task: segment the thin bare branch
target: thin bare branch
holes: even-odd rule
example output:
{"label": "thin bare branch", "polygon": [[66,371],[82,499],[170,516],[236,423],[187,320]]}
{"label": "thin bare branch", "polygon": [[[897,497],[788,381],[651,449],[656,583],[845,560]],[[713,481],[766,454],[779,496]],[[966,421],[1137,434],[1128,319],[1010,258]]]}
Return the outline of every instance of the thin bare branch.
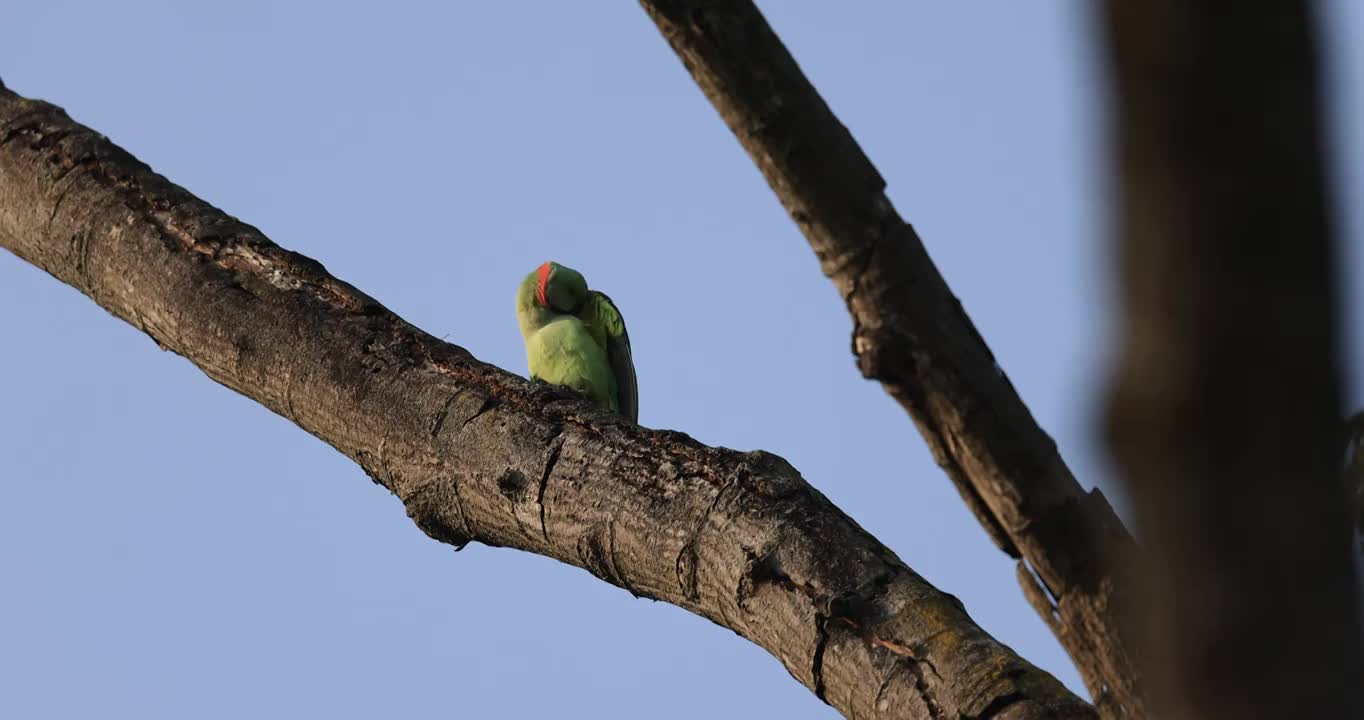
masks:
{"label": "thin bare branch", "polygon": [[746,0],[718,3],[705,0],[640,0],[692,76],[757,165],[814,250],[824,271],[842,294],[854,323],[853,350],[863,376],[876,380],[909,412],[938,462],[989,535],[1005,553],[1023,560],[1047,590],[1038,609],[1071,655],[1102,713],[1113,718],[1145,717],[1140,679],[1122,632],[1120,601],[1132,587],[1123,558],[1132,551],[1132,540],[1100,492],[1081,489],[1057,451],[1054,441],[1039,427],[932,262],[914,229],[902,220],[885,195],[885,181],[813,87],[752,2]]}

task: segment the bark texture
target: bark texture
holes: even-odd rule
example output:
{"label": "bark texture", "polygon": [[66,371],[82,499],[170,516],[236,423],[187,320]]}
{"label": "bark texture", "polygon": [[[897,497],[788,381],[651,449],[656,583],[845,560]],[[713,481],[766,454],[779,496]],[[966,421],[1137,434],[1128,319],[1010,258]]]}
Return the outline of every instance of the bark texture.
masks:
{"label": "bark texture", "polygon": [[356,461],[374,481],[394,491],[423,532],[458,548],[471,541],[535,552],[579,567],[638,596],[673,602],[770,650],[798,680],[848,716],[898,718],[1087,718],[1094,712],[1052,678],[992,639],[972,622],[956,599],[931,587],[774,455],[706,447],[680,433],[646,429],[597,412],[575,395],[530,383],[416,329],[355,288],[329,275],[319,263],[275,245],[255,229],[197,199],[50,104],[22,98],[0,86],[0,245],[83,292],[105,309],[147,333],[159,346],[188,358],[216,381],[267,406]]}
{"label": "bark texture", "polygon": [[1316,48],[1309,2],[1235,6],[1177,0],[1111,1],[1104,5],[1116,93],[1121,235],[1119,240],[1125,331],[1109,407],[1109,441],[1131,487],[1149,558],[1153,613],[1149,672],[1163,718],[1364,718],[1364,674],[1345,497],[1340,483],[1337,312],[1333,232],[1326,187]]}
{"label": "bark texture", "polygon": [[1057,451],[1054,441],[1039,427],[932,262],[915,230],[902,220],[885,195],[885,181],[807,79],[750,0],[719,3],[707,0],[640,0],[711,103],[748,152],[814,250],[824,272],[841,292],[854,323],[852,348],[863,376],[876,380],[909,412],[938,462],[998,547],[1016,559],[1024,593],[1070,654],[1103,715],[1114,718],[1145,717],[1140,679],[1122,629],[1120,600],[1130,594],[1125,558],[1133,541],[1100,492],[1081,489]]}

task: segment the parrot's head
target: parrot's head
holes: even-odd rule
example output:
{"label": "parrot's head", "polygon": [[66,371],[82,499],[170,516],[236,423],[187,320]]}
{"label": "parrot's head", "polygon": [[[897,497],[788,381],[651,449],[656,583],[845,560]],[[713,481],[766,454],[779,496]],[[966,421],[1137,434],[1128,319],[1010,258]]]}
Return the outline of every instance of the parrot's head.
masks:
{"label": "parrot's head", "polygon": [[532,274],[534,285],[534,301],[541,308],[557,313],[574,313],[579,309],[588,296],[588,286],[582,274],[572,269],[551,261],[546,261]]}
{"label": "parrot's head", "polygon": [[582,308],[590,293],[585,280],[579,272],[548,260],[525,277],[519,287],[517,295],[517,314],[523,337],[552,321],[558,316],[575,313]]}

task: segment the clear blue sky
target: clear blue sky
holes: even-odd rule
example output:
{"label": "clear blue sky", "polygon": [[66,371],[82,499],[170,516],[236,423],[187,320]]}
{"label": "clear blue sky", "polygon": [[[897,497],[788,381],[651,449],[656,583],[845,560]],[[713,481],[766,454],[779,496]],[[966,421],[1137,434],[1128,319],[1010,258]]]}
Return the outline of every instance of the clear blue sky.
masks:
{"label": "clear blue sky", "polygon": [[[325,265],[421,327],[513,372],[526,370],[511,300],[518,279],[548,257],[583,270],[625,313],[634,343],[644,425],[684,430],[707,443],[776,452],[934,584],[959,596],[979,623],[1032,661],[1081,689],[1070,663],[1018,592],[1011,563],[987,542],[898,406],[856,373],[849,350],[850,322],[831,283],[748,159],[635,3],[318,3],[49,0],[7,6],[0,76],[20,93],[53,101],[193,192]],[[418,532],[395,499],[333,450],[261,407],[232,393],[40,271],[0,252],[0,302],[6,325],[0,364],[0,718],[588,717],[761,717],[833,717],[771,657],[728,632],[671,606],[632,598],[579,570],[516,551],[473,546],[458,554]],[[1016,385],[1084,483],[1110,487],[1091,427],[1110,337],[1102,109],[1102,75],[1082,2],[768,2],[763,8],[797,59],[888,180],[891,199],[916,228]],[[1340,44],[1335,51],[1341,204],[1358,207],[1364,173],[1364,53]],[[1364,38],[1364,4],[1332,2],[1331,39]],[[1349,275],[1364,278],[1364,258],[1352,240]],[[1364,294],[1353,290],[1354,323],[1364,316]],[[1355,213],[1346,229],[1356,241],[1364,225]]]}

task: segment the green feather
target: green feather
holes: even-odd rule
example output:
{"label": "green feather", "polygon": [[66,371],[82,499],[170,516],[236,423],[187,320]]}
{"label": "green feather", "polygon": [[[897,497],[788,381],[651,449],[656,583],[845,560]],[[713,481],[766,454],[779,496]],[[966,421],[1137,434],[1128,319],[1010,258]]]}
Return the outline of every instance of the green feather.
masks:
{"label": "green feather", "polygon": [[[580,273],[557,263],[547,263],[548,269],[543,267],[525,277],[518,290],[517,313],[531,377],[553,384],[567,386],[590,396],[600,408],[619,413],[635,422],[638,417],[637,385],[628,337],[623,318],[614,304],[605,294],[590,290]],[[545,273],[543,295],[541,291],[541,275]]]}
{"label": "green feather", "polygon": [[636,422],[638,417],[637,383],[628,334],[623,318],[614,304],[608,296],[598,291],[592,291],[578,314],[589,330],[595,341],[605,349],[608,362],[617,388],[618,412]]}

